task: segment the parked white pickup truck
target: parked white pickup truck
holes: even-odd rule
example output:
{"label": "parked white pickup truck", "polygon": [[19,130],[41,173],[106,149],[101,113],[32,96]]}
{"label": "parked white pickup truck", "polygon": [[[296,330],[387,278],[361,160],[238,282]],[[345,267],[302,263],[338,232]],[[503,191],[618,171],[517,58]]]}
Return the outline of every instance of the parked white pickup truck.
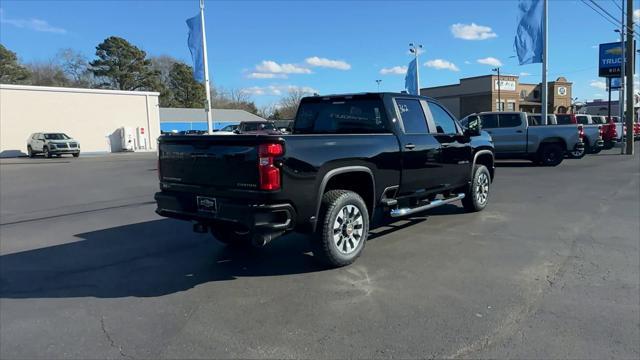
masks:
{"label": "parked white pickup truck", "polygon": [[584,150],[583,133],[581,126],[541,126],[529,125],[527,114],[523,112],[483,112],[476,114],[471,114],[461,120],[461,125],[466,126],[469,121],[479,117],[482,129],[490,134],[494,142],[496,158],[521,159],[527,159],[544,166],[556,166],[562,162],[566,153]]}

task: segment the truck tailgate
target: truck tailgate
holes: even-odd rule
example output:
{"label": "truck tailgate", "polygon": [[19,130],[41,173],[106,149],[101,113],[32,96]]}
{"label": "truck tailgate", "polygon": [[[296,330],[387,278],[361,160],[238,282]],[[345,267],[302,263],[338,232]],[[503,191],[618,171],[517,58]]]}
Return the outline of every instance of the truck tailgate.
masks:
{"label": "truck tailgate", "polygon": [[277,141],[278,137],[231,135],[211,135],[209,136],[162,136],[159,141],[159,172],[161,181],[206,187],[227,188],[257,189],[259,180],[258,163],[258,145],[266,140]]}

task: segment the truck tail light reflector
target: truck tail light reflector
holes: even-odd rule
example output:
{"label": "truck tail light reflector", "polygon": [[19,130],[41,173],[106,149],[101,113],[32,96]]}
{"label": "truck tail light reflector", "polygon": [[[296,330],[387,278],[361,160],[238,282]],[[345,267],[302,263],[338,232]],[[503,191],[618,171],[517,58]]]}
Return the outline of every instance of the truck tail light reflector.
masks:
{"label": "truck tail light reflector", "polygon": [[280,175],[280,169],[274,165],[274,158],[284,155],[284,149],[282,145],[278,143],[259,144],[259,157],[258,161],[259,181],[259,190],[278,190],[281,188]]}
{"label": "truck tail light reflector", "polygon": [[578,128],[578,135],[581,140],[584,138],[584,129],[582,125],[579,125]]}

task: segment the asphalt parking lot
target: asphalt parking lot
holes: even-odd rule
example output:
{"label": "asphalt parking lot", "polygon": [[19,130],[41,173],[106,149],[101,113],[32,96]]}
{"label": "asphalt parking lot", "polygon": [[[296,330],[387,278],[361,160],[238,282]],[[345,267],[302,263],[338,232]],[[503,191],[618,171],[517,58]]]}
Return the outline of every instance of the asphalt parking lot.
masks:
{"label": "asphalt parking lot", "polygon": [[190,223],[156,217],[152,197],[157,188],[155,154],[132,154],[73,159],[17,159],[0,161],[0,358],[447,358],[640,358],[640,156],[617,156],[618,149],[566,162],[555,168],[534,167],[525,162],[502,162],[499,167],[487,210],[467,215],[459,205],[448,205],[374,230],[362,257],[351,267],[323,270],[313,260],[307,238],[294,234],[276,240],[260,253],[247,253],[225,248],[206,235],[192,233]]}

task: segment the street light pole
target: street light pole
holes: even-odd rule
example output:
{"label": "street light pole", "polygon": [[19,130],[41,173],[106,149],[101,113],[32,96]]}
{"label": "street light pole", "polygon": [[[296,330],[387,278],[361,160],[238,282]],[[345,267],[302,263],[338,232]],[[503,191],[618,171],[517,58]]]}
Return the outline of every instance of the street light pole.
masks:
{"label": "street light pole", "polygon": [[495,68],[491,70],[498,73],[497,74],[497,78],[498,77],[497,81],[498,87],[498,103],[497,110],[500,111],[505,110],[502,108],[501,97],[501,85],[500,72],[500,68],[498,67]]}
{"label": "street light pole", "polygon": [[381,79],[378,79],[374,81],[377,83],[377,91],[380,92],[380,84],[382,81]]}

